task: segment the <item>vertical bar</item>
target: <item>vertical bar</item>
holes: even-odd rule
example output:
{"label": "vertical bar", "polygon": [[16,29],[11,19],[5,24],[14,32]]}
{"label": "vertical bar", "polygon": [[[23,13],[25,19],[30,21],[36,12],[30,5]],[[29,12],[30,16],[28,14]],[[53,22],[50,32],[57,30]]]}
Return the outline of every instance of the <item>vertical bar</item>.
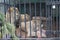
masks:
{"label": "vertical bar", "polygon": [[[47,12],[48,10],[47,15],[47,19],[48,17],[47,24],[49,32],[50,30],[50,29],[51,25],[50,27],[51,23],[50,24],[51,20],[50,17],[51,19],[51,14],[50,16],[51,12],[51,5],[48,5],[47,8],[48,9]],[[50,19],[50,20],[49,21],[49,19]]]}
{"label": "vertical bar", "polygon": [[[60,4],[59,6],[59,33],[60,31]],[[60,38],[60,33],[59,36]]]}
{"label": "vertical bar", "polygon": [[51,27],[51,5],[46,5],[46,16],[47,20],[46,21],[47,29],[47,33],[46,34],[49,39],[51,36],[51,29],[50,31]]}
{"label": "vertical bar", "polygon": [[[53,17],[53,12],[52,8],[53,4],[51,6],[51,20],[50,25],[51,23],[50,29],[51,34],[52,32],[52,28],[53,20],[52,21]],[[52,37],[52,34],[51,35],[50,33],[50,37]],[[53,0],[50,1],[53,2]]]}
{"label": "vertical bar", "polygon": [[32,34],[31,29],[31,2],[29,0],[29,5],[30,17],[30,38],[31,36],[31,32]]}
{"label": "vertical bar", "polygon": [[4,5],[3,3],[4,7],[4,13],[6,16],[6,9],[5,0],[4,1]]}
{"label": "vertical bar", "polygon": [[[47,8],[47,4],[46,6],[46,19],[47,17],[48,9]],[[47,24],[47,19],[46,21],[46,26]],[[47,2],[47,1],[46,0],[46,2]],[[46,35],[47,35],[47,34],[46,33]]]}
{"label": "vertical bar", "polygon": [[[5,6],[5,0],[4,1],[4,5],[3,3],[4,7],[4,14],[6,14],[5,8],[6,4]],[[7,33],[6,35],[6,40],[7,38]]]}
{"label": "vertical bar", "polygon": [[54,9],[53,10],[53,17],[52,15],[53,19],[54,27],[55,27],[53,31],[54,33],[54,37],[56,37],[55,33],[56,35],[56,28],[57,30],[56,23],[55,19],[56,20],[55,18],[56,16],[56,11],[58,10]]}
{"label": "vertical bar", "polygon": [[51,12],[51,5],[48,5],[47,10],[48,8],[47,18],[48,18],[47,22],[47,26],[50,33],[47,33],[50,35],[48,37],[52,36],[51,35],[51,14],[50,16]]}
{"label": "vertical bar", "polygon": [[[49,11],[48,10],[48,5],[46,5],[46,18],[49,16],[47,15]],[[48,20],[46,20],[46,24],[48,27],[47,23],[48,25]],[[47,31],[49,29],[47,26]]]}
{"label": "vertical bar", "polygon": [[58,38],[59,36],[59,4],[58,6]]}
{"label": "vertical bar", "polygon": [[57,4],[57,8],[56,19],[56,25],[57,29],[56,34],[57,32],[57,38],[59,36],[58,33],[59,28],[58,27],[58,6]]}
{"label": "vertical bar", "polygon": [[[53,16],[52,16],[52,24],[53,24],[53,26],[52,25],[53,29],[52,30],[53,30],[53,32],[55,34],[55,21],[54,21],[54,17],[55,17],[55,11],[57,10],[53,9],[53,14],[52,14]],[[54,36],[55,37],[55,35]],[[52,5],[53,6],[53,5]],[[54,26],[54,27],[53,26]]]}
{"label": "vertical bar", "polygon": [[[24,0],[24,14],[26,14],[26,0]],[[25,17],[25,21],[24,19],[25,25],[25,31],[26,29],[26,15],[23,17]],[[26,35],[25,33],[25,37],[26,39]]]}
{"label": "vertical bar", "polygon": [[[41,0],[40,2],[40,17],[42,17],[42,13],[41,10],[42,12],[41,8],[42,6],[41,5]],[[40,34],[41,32],[40,36],[42,37],[42,32],[41,23],[40,26]],[[42,21],[41,19],[40,21]]]}
{"label": "vertical bar", "polygon": [[[16,14],[15,3],[16,5],[15,0],[13,0],[13,11],[14,10],[10,15],[11,15],[10,18],[11,16],[11,24],[14,24],[14,21],[16,21]],[[11,34],[11,38],[13,38],[13,34]],[[12,16],[11,14],[14,14],[12,15],[14,16],[12,20]],[[12,0],[9,0],[11,1],[12,1]],[[10,3],[11,3],[11,2],[10,1]],[[11,6],[10,5],[10,7],[11,7]],[[13,32],[13,31],[12,30],[12,32]]]}
{"label": "vertical bar", "polygon": [[51,4],[48,10],[50,10],[48,13],[50,12],[50,14],[48,16],[50,15],[49,26],[50,36],[51,38],[51,34],[52,30],[51,32],[52,27],[51,29],[52,25],[52,12],[50,11],[52,11]]}
{"label": "vertical bar", "polygon": [[[11,13],[9,11],[9,15],[10,19],[9,21],[11,24]],[[8,7],[10,11],[10,0],[9,1]]]}
{"label": "vertical bar", "polygon": [[[56,25],[55,34],[56,34],[56,32],[58,29],[57,29],[57,14],[59,14],[57,13],[57,5],[56,5],[56,12],[54,17],[55,17],[55,25]],[[58,35],[55,35],[55,37]],[[57,14],[56,14],[57,13]]]}
{"label": "vertical bar", "polygon": [[47,37],[51,37],[51,5],[47,5],[46,7],[47,7],[46,11],[47,9],[46,14],[46,18],[47,18],[46,22],[47,28],[47,32],[50,32],[48,33],[47,33]]}
{"label": "vertical bar", "polygon": [[59,31],[58,20],[58,18],[59,8],[57,4],[57,8],[56,19],[56,25],[57,29],[56,34],[57,32],[57,37],[59,37],[59,33],[58,35]]}
{"label": "vertical bar", "polygon": [[[20,36],[21,34],[21,19],[20,21],[21,15],[19,15],[19,22],[20,30]],[[19,0],[19,14],[21,13],[21,2],[20,4],[21,0]]]}
{"label": "vertical bar", "polygon": [[[51,6],[51,33],[52,33],[52,28],[53,20],[52,22],[53,16],[53,12],[52,7],[53,3]],[[50,33],[51,37],[52,37],[52,34],[51,35]]]}
{"label": "vertical bar", "polygon": [[58,30],[57,27],[58,29],[57,20],[58,22],[57,18],[58,10],[58,6],[56,4],[56,11],[55,9],[54,19],[55,25],[56,27],[54,33],[55,31],[54,35],[55,33],[55,37],[59,36],[56,34]]}
{"label": "vertical bar", "polygon": [[14,21],[16,21],[16,11],[15,6],[16,2],[15,4],[16,1],[14,0],[14,5],[13,3],[14,11]]}
{"label": "vertical bar", "polygon": [[58,6],[58,38],[59,36],[59,4]]}
{"label": "vertical bar", "polygon": [[[53,11],[51,6],[51,20],[53,19],[53,12],[52,14]],[[51,29],[51,33],[52,33],[52,22],[54,21],[51,21],[51,26],[50,31]],[[51,36],[52,36],[53,35],[51,35]]]}
{"label": "vertical bar", "polygon": [[[9,12],[10,20],[10,24],[11,22],[11,13]],[[10,11],[10,0],[9,1],[9,9]]]}
{"label": "vertical bar", "polygon": [[36,0],[35,3],[35,37],[37,34],[36,29],[37,27],[36,23],[37,25],[36,20],[37,22],[36,17]]}

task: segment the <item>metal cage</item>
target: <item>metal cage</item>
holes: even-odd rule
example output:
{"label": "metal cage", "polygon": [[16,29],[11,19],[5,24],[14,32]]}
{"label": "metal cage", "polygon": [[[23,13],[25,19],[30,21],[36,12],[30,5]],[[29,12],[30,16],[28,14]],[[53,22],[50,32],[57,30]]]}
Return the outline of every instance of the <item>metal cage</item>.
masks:
{"label": "metal cage", "polygon": [[[33,40],[34,39],[34,40],[59,40],[59,37],[60,37],[60,0],[46,0],[44,1],[44,0],[37,0],[35,1],[35,0],[0,0],[0,13],[3,13],[5,15],[5,18],[7,18],[7,19],[5,19],[6,22],[9,22],[10,24],[13,24],[16,28],[19,31],[18,29],[20,28],[20,34],[24,35],[21,31],[21,29],[22,31],[25,32],[25,36],[23,36],[23,38],[22,37],[19,37],[19,39],[23,39],[23,40],[25,39],[28,40],[29,39],[29,40]],[[41,37],[38,38],[38,36],[37,36],[37,31],[40,31],[40,35]],[[5,39],[3,38],[1,38],[5,40],[6,39],[6,40],[11,38],[8,38],[8,35],[7,34]],[[28,34],[30,36],[26,37],[28,31]],[[42,37],[42,35],[44,36],[44,33],[46,37]],[[24,29],[22,28],[24,26]],[[10,9],[12,7],[12,9]],[[8,16],[6,16],[7,14]],[[34,21],[34,24],[33,24]],[[26,32],[27,29],[27,32]],[[16,13],[18,13],[16,14]],[[23,19],[23,18],[25,18]],[[10,17],[9,16],[10,16]],[[8,18],[9,17],[9,18]],[[11,36],[11,35],[10,35]],[[12,40],[12,39],[11,40]]]}

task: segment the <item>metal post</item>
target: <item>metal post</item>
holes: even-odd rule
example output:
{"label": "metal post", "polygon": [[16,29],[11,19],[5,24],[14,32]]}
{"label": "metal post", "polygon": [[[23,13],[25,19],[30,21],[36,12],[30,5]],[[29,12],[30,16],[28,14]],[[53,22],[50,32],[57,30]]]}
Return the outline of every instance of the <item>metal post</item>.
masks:
{"label": "metal post", "polygon": [[[40,0],[40,17],[42,17],[42,13],[41,10],[42,12],[41,8],[42,10],[41,2]],[[41,23],[40,26],[40,34],[41,32],[40,36],[42,37],[42,32]],[[41,18],[40,21],[42,21]]]}
{"label": "metal post", "polygon": [[31,32],[32,34],[31,29],[31,12],[32,14],[31,9],[31,2],[29,0],[29,9],[30,13],[29,11],[30,15],[30,38],[31,36]]}
{"label": "metal post", "polygon": [[[21,15],[17,15],[19,16],[19,22],[20,32],[20,36],[21,34],[21,19],[20,21]],[[19,14],[21,14],[21,0],[19,0]]]}
{"label": "metal post", "polygon": [[[24,14],[26,14],[26,0],[24,0]],[[26,29],[26,15],[24,16],[25,18],[24,20],[25,24],[25,31]],[[25,37],[26,39],[26,35],[25,33]]]}
{"label": "metal post", "polygon": [[36,26],[37,23],[36,22],[36,0],[34,4],[35,4],[34,7],[35,5],[35,36],[37,36],[37,31],[36,33],[37,24]]}
{"label": "metal post", "polygon": [[[59,6],[59,33],[60,31],[60,4]],[[60,33],[59,36],[60,38]]]}

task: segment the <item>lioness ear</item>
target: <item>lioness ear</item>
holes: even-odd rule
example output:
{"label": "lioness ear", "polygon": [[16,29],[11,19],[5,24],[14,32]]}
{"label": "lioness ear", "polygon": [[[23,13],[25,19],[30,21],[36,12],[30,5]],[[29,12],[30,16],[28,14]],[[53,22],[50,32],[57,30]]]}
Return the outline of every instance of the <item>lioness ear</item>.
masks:
{"label": "lioness ear", "polygon": [[15,8],[16,12],[18,13],[19,12],[18,8]]}
{"label": "lioness ear", "polygon": [[20,19],[22,23],[23,22],[25,21],[25,15],[26,15],[26,21],[29,21],[30,20],[30,16],[27,14],[22,14],[21,15]]}
{"label": "lioness ear", "polygon": [[8,12],[13,12],[14,11],[14,7],[9,7],[8,10]]}

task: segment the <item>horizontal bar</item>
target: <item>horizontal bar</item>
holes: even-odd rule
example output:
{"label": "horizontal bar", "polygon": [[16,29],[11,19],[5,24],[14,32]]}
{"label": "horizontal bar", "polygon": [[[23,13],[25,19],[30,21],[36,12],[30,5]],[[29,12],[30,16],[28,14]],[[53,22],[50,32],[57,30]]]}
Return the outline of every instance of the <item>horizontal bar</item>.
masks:
{"label": "horizontal bar", "polygon": [[[21,39],[40,39],[43,40],[41,39],[45,40],[49,40],[56,39],[60,39],[60,37],[55,37],[53,38],[18,38]],[[9,37],[8,39],[10,39]],[[14,39],[15,39],[15,38],[14,37]]]}

